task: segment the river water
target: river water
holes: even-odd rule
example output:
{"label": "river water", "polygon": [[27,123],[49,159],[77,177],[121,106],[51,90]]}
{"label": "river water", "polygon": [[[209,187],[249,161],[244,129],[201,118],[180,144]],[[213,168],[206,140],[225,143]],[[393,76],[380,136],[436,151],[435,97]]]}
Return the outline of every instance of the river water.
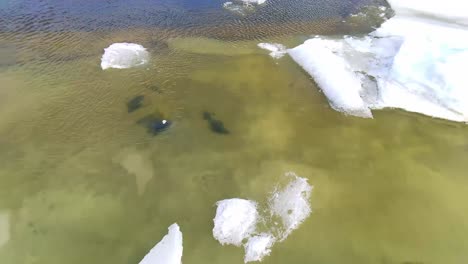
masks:
{"label": "river water", "polygon": [[[184,235],[183,263],[243,263],[242,248],[222,246],[211,236],[216,201],[237,196],[261,201],[286,172],[292,171],[308,180],[314,187],[311,200],[313,214],[282,243],[277,243],[264,263],[372,264],[464,263],[468,257],[468,128],[464,125],[395,110],[374,111],[374,119],[360,119],[335,112],[309,76],[288,57],[275,60],[255,46],[260,42],[280,42],[292,47],[315,34],[364,34],[382,22],[370,13],[381,1],[272,0],[242,16],[223,8],[223,2],[215,0],[111,1],[72,0],[26,1],[0,0],[0,256],[1,264],[137,264],[151,247],[161,239],[170,224],[178,222]],[[147,66],[124,70],[102,70],[99,63],[104,49],[114,42],[134,42],[145,46],[152,56]],[[141,121],[150,117],[166,118],[173,123],[170,128],[156,135],[150,134]],[[216,133],[204,117],[205,112],[223,123],[226,133]],[[133,112],[128,110],[127,103],[136,96],[143,96],[142,106]],[[349,15],[369,11],[367,19]]]}

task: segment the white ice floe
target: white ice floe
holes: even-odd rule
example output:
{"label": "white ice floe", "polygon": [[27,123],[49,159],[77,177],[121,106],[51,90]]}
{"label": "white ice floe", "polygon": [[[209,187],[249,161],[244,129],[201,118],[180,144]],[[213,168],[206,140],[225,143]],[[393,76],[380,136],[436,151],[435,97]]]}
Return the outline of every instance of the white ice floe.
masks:
{"label": "white ice floe", "polygon": [[168,234],[164,236],[162,240],[147,254],[139,264],[181,264],[182,255],[183,251],[183,239],[182,234],[178,225],[175,223],[168,228]]}
{"label": "white ice floe", "polygon": [[244,261],[245,263],[257,261],[261,261],[264,257],[269,255],[271,252],[271,248],[276,240],[272,234],[267,233],[263,233],[258,235],[250,237],[246,244],[244,246],[245,250],[245,254]]}
{"label": "white ice floe", "polygon": [[258,47],[265,50],[270,51],[269,55],[274,58],[277,59],[278,59],[284,56],[287,52],[286,48],[284,45],[275,43],[260,43],[259,42]]}
{"label": "white ice floe", "polygon": [[340,48],[338,43],[329,42],[325,44],[324,40],[316,38],[306,41],[305,43],[289,51],[290,56],[306,71],[314,77],[315,82],[319,85],[334,109],[350,114],[363,117],[372,117],[371,111],[360,96],[361,88],[361,82],[357,75],[353,72],[345,59],[335,53],[335,50]]}
{"label": "white ice floe", "polygon": [[233,1],[229,1],[224,3],[223,6],[225,9],[239,15],[244,16],[255,11],[255,6],[263,5],[266,1],[267,0],[237,0]]}
{"label": "white ice floe", "polygon": [[415,1],[390,0],[389,2],[397,15],[383,23],[379,29],[364,37],[348,37],[338,38],[319,37],[308,40],[303,44],[289,51],[290,56],[311,75],[323,91],[333,108],[347,113],[360,116],[370,116],[370,109],[391,108],[398,108],[439,118],[462,122],[468,122],[468,75],[463,72],[468,66],[468,11],[468,2],[453,0],[446,2],[413,0]]}
{"label": "white ice floe", "polygon": [[142,46],[138,44],[130,43],[115,43],[104,49],[104,53],[101,60],[101,68],[104,70],[111,68],[123,69],[130,68],[146,64],[149,60],[149,54],[147,50]]}
{"label": "white ice floe", "polygon": [[257,206],[256,202],[243,199],[234,198],[232,199],[228,199],[217,202],[217,208],[216,215],[213,221],[214,221],[213,236],[222,244],[229,244],[239,246],[241,246],[243,240],[249,237],[255,230],[258,217]]}
{"label": "white ice floe", "polygon": [[[213,236],[217,240],[222,244],[230,244],[238,246],[243,245],[245,250],[244,262],[260,261],[271,253],[271,249],[276,241],[282,241],[310,215],[311,209],[309,200],[312,187],[308,183],[306,179],[299,177],[293,173],[287,173],[286,178],[288,183],[275,189],[266,204],[267,209],[260,212],[257,209],[257,203],[253,201],[236,198],[217,202],[217,209],[214,221]],[[259,222],[267,229],[261,232],[257,229]],[[278,218],[281,223],[275,223]]]}
{"label": "white ice floe", "polygon": [[272,215],[278,216],[281,218],[283,227],[277,232],[279,236],[278,239],[281,241],[287,238],[287,237],[293,230],[297,229],[302,222],[311,214],[311,208],[309,200],[311,195],[312,187],[307,181],[307,179],[296,176],[293,172],[286,175],[291,178],[287,185],[282,188],[275,191],[269,199],[269,207]]}
{"label": "white ice floe", "polygon": [[241,0],[243,3],[248,4],[253,4],[260,5],[265,3],[267,1],[265,0]]}

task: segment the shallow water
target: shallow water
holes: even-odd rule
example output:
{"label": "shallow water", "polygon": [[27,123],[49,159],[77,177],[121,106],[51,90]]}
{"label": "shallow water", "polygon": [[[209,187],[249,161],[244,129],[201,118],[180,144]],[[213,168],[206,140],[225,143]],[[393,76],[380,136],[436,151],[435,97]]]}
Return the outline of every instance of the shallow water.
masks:
{"label": "shallow water", "polygon": [[[468,168],[468,127],[396,110],[377,111],[373,120],[348,117],[334,111],[309,77],[288,57],[275,61],[255,45],[260,41],[279,41],[292,47],[311,34],[366,31],[373,24],[341,22],[362,1],[352,1],[341,6],[309,3],[297,17],[276,18],[273,10],[281,10],[281,4],[270,3],[249,17],[238,17],[222,9],[222,2],[202,1],[193,7],[193,1],[167,1],[157,4],[139,0],[129,6],[122,1],[43,1],[33,5],[25,1],[9,1],[0,5],[3,22],[0,27],[0,212],[0,257],[2,264],[112,263],[135,264],[162,238],[170,224],[177,221],[184,235],[183,263],[242,263],[244,249],[219,245],[211,235],[216,200],[234,197],[262,200],[287,171],[294,171],[314,185],[311,202],[314,213],[285,241],[277,244],[263,263],[463,263],[468,257],[468,179],[465,172]],[[152,60],[147,66],[132,69],[102,71],[99,66],[103,48],[120,40],[140,43],[150,51]],[[150,115],[168,119],[174,124],[167,130],[153,137],[138,121]],[[215,134],[202,115],[208,111],[228,129],[230,134]],[[141,108],[129,113],[126,103],[137,95],[144,96]],[[33,16],[55,19],[47,22]],[[50,8],[62,11],[51,15]],[[190,18],[182,22],[178,14]]]}

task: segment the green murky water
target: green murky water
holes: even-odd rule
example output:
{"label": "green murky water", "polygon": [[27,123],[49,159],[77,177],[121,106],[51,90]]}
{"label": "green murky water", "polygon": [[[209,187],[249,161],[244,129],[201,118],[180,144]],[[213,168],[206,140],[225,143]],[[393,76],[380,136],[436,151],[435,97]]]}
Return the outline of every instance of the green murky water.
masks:
{"label": "green murky water", "polygon": [[[437,120],[396,110],[376,111],[373,121],[346,116],[332,110],[311,79],[289,58],[274,60],[255,46],[260,40],[224,41],[198,37],[180,38],[172,32],[134,28],[110,32],[81,32],[30,34],[25,32],[13,35],[31,48],[15,48],[11,34],[3,34],[0,79],[0,264],[76,264],[89,263],[136,264],[162,237],[171,223],[178,222],[184,235],[183,263],[242,263],[244,249],[218,244],[211,235],[216,200],[238,197],[262,200],[285,172],[292,171],[308,179],[314,187],[311,201],[313,213],[287,240],[274,246],[272,253],[262,263],[306,263],[347,264],[380,263],[384,264],[423,263],[460,264],[468,260],[468,128],[464,125]],[[152,58],[150,64],[142,68],[102,71],[99,66],[102,49],[111,43],[130,40],[148,47]],[[151,135],[137,121],[149,115],[160,116],[174,121],[170,129],[156,136]],[[205,111],[214,113],[230,133],[225,135],[213,133],[203,115]],[[293,46],[303,40],[305,36],[288,36],[283,33],[269,38]],[[128,114],[126,102],[137,95],[144,95],[143,107]],[[331,31],[336,25],[325,22],[308,24],[302,28]],[[88,45],[73,45],[78,40]],[[217,29],[224,37],[228,31]],[[13,46],[15,57],[8,50]]]}

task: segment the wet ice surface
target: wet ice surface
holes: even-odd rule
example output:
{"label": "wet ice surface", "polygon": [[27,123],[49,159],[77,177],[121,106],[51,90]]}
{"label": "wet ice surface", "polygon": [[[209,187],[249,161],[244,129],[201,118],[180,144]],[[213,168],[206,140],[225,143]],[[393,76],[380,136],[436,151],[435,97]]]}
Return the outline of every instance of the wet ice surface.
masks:
{"label": "wet ice surface", "polygon": [[262,233],[255,236],[250,237],[244,246],[245,248],[245,254],[244,261],[245,263],[258,261],[262,261],[264,257],[268,256],[271,252],[271,248],[275,242],[275,238],[270,234],[266,233]]}
{"label": "wet ice surface", "polygon": [[183,239],[182,234],[178,225],[175,223],[168,228],[168,234],[162,238],[162,240],[153,248],[150,251],[138,264],[182,264],[183,243]]}
{"label": "wet ice surface", "polygon": [[[319,37],[308,40],[303,44],[289,51],[292,58],[310,74],[321,88],[334,108],[348,114],[365,117],[372,117],[370,109],[399,108],[439,118],[463,122],[468,122],[468,95],[465,88],[468,78],[461,69],[468,67],[468,29],[463,23],[468,16],[457,11],[468,7],[461,2],[442,3],[438,1],[416,2],[390,1],[397,14],[375,31],[365,37],[353,37],[335,38]],[[377,98],[368,98],[377,95]]]}
{"label": "wet ice surface", "polygon": [[242,244],[243,240],[247,238],[255,231],[255,227],[258,220],[258,215],[256,202],[243,199],[234,198],[217,202],[216,217],[212,220],[214,221],[213,236],[222,244],[229,244],[239,246]]}
{"label": "wet ice surface", "polygon": [[[271,253],[271,248],[276,241],[282,242],[311,214],[310,199],[312,186],[308,184],[307,179],[298,176],[291,172],[288,172],[281,181],[286,181],[286,184],[279,185],[272,192],[266,206],[266,210],[259,210],[255,201],[246,200],[237,198],[224,200],[217,202],[216,216],[214,220],[213,237],[223,245],[228,244],[239,246],[243,244],[245,251],[244,262],[260,261]],[[261,233],[258,230],[261,225],[267,226],[266,231]]]}
{"label": "wet ice surface", "polygon": [[276,43],[260,43],[259,42],[258,47],[265,50],[270,51],[269,55],[274,58],[277,59],[281,58],[282,57],[287,53],[286,48],[284,45]]}

